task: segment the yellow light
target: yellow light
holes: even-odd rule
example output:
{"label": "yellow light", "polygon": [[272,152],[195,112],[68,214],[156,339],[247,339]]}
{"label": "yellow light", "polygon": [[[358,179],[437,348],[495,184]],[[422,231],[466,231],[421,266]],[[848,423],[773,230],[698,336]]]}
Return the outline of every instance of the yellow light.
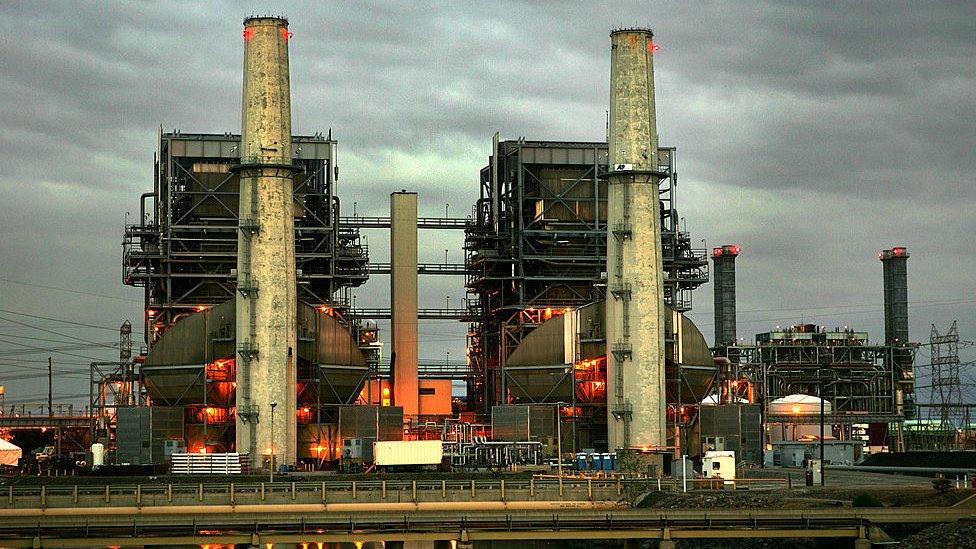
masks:
{"label": "yellow light", "polygon": [[800,412],[800,406],[797,404],[793,404],[792,407],[792,413],[795,414],[799,414]]}
{"label": "yellow light", "polygon": [[200,448],[199,453],[204,454],[206,454],[206,447],[204,446]]}
{"label": "yellow light", "polygon": [[311,410],[307,407],[303,407],[302,410],[303,413],[309,413],[310,411]]}
{"label": "yellow light", "polygon": [[382,389],[382,393],[384,397],[388,396],[390,395],[390,391],[389,387],[385,387]]}
{"label": "yellow light", "polygon": [[265,453],[267,455],[271,455],[273,451],[271,447],[267,447],[269,448],[266,448]]}

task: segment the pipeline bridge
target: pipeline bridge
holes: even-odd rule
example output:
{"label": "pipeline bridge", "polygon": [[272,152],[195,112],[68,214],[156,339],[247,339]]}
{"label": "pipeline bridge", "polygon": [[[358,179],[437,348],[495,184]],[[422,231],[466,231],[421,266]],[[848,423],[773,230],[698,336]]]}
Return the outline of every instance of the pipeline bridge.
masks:
{"label": "pipeline bridge", "polygon": [[[478,541],[509,540],[657,539],[667,549],[678,539],[737,538],[842,538],[855,541],[855,547],[868,547],[879,525],[898,523],[923,524],[949,522],[976,514],[975,506],[937,507],[794,509],[679,509],[633,508],[626,502],[648,491],[673,489],[673,485],[646,479],[537,479],[529,480],[428,480],[165,484],[8,487],[0,492],[0,546],[35,548],[239,544],[265,548],[277,544],[308,545],[327,542],[412,541],[450,542],[462,547]],[[771,488],[757,484],[753,489]]]}

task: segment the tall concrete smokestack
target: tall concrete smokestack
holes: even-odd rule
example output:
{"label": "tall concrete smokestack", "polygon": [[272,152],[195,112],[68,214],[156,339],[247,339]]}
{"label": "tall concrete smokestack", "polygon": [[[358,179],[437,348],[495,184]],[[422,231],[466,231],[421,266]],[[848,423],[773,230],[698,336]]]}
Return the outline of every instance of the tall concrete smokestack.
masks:
{"label": "tall concrete smokestack", "polygon": [[639,446],[666,446],[666,428],[664,315],[659,190],[659,171],[653,75],[653,35],[649,29],[627,29],[611,32],[611,90],[607,222],[609,227],[607,252],[608,294],[606,304],[606,326],[608,354],[608,444],[611,449]]}
{"label": "tall concrete smokestack", "polygon": [[734,344],[737,336],[736,329],[735,260],[740,250],[737,245],[724,245],[713,249],[713,253],[714,315],[715,332],[714,345],[717,347]]}
{"label": "tall concrete smokestack", "polygon": [[419,411],[418,355],[418,269],[417,265],[418,249],[418,198],[416,193],[403,191],[391,193],[391,330],[393,366],[393,396],[395,405],[403,407],[404,419],[415,418]]}
{"label": "tall concrete smokestack", "polygon": [[297,350],[296,327],[297,302],[291,138],[291,125],[287,19],[272,17],[254,17],[244,20],[244,59],[240,182],[236,332],[238,348],[237,404],[238,418],[236,437],[238,452],[250,452],[253,467],[273,467],[277,464],[294,464],[296,457],[296,372]]}

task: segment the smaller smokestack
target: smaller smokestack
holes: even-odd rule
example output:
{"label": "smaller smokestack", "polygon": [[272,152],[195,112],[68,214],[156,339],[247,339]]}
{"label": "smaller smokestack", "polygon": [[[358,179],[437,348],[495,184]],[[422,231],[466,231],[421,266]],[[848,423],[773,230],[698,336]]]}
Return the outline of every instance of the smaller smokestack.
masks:
{"label": "smaller smokestack", "polygon": [[714,346],[718,347],[735,344],[737,338],[736,331],[735,259],[740,251],[739,246],[733,244],[714,248],[712,256],[713,262],[714,306],[714,323],[715,329]]}
{"label": "smaller smokestack", "polygon": [[883,266],[885,338],[887,344],[893,346],[892,357],[893,366],[898,384],[896,395],[896,411],[903,414],[906,419],[916,418],[914,377],[913,366],[914,356],[909,344],[908,309],[907,260],[910,254],[904,246],[884,250],[878,254]]}
{"label": "smaller smokestack", "polygon": [[878,255],[883,265],[885,340],[889,344],[905,344],[909,343],[908,322],[908,301],[907,260],[910,256],[905,246],[884,250]]}

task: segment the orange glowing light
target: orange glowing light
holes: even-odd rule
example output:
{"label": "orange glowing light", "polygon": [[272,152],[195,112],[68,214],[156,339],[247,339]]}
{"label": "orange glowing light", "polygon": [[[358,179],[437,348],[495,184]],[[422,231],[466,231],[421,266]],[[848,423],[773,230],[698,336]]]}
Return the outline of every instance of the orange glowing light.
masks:
{"label": "orange glowing light", "polygon": [[207,447],[203,446],[199,449],[199,453],[202,454],[206,454],[206,448]]}
{"label": "orange glowing light", "polygon": [[793,404],[792,407],[792,413],[795,414],[799,414],[800,412],[800,406],[797,404]]}
{"label": "orange glowing light", "polygon": [[208,415],[213,415],[216,413],[216,409],[212,407],[207,407],[205,410]]}
{"label": "orange glowing light", "polygon": [[390,391],[389,387],[385,387],[382,389],[382,393],[384,397],[386,397],[390,395]]}
{"label": "orange glowing light", "polygon": [[271,455],[273,451],[271,447],[269,447],[265,449],[265,455]]}
{"label": "orange glowing light", "polygon": [[155,315],[156,313],[156,311],[152,309],[147,309],[146,314],[151,317]]}
{"label": "orange glowing light", "polygon": [[200,305],[195,307],[195,310],[199,312],[203,311],[207,309],[207,307],[203,305]]}
{"label": "orange glowing light", "polygon": [[302,412],[307,414],[308,412],[309,414],[310,410],[308,407],[303,407],[302,410]]}

